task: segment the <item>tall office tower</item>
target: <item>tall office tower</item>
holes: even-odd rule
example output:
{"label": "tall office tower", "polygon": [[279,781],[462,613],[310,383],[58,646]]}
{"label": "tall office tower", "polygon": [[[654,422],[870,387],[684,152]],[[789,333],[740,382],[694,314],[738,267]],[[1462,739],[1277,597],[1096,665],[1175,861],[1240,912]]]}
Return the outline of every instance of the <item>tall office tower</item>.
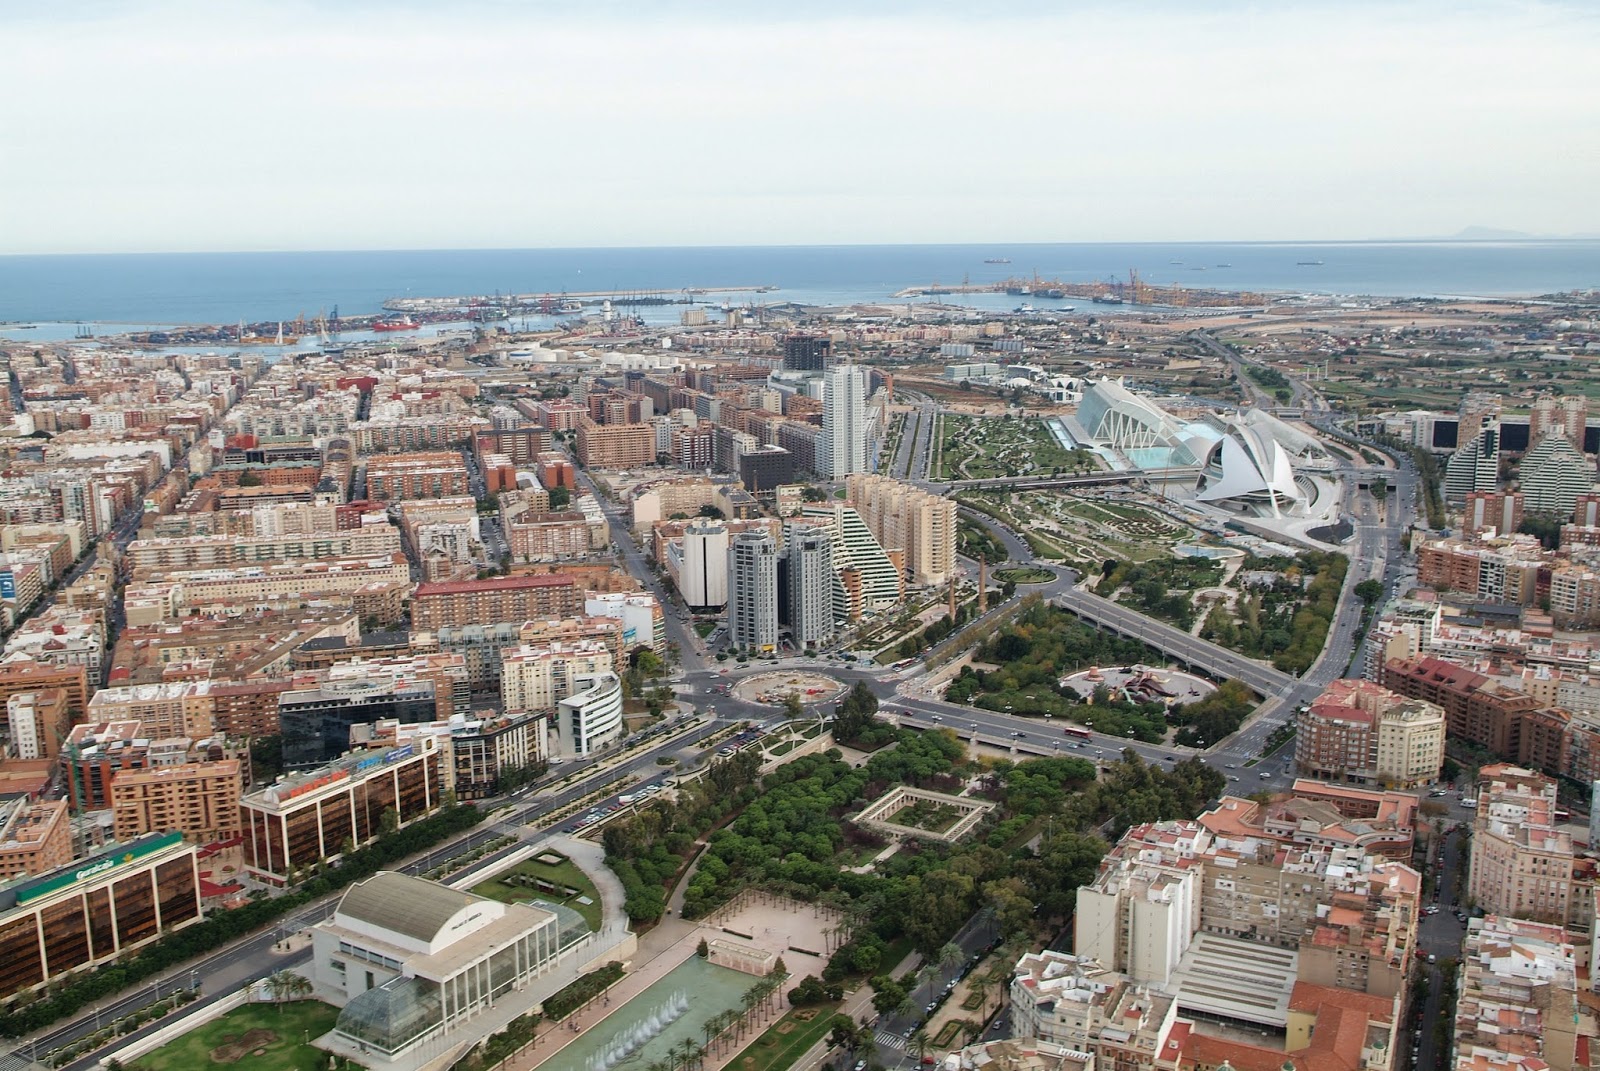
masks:
{"label": "tall office tower", "polygon": [[777,572],[778,550],[776,541],[766,531],[745,531],[731,539],[728,557],[728,612],[730,640],[734,647],[765,651],[776,650],[778,634],[777,605]]}
{"label": "tall office tower", "polygon": [[789,371],[823,371],[827,366],[831,350],[831,340],[823,336],[796,333],[787,336],[784,341],[783,368]]}
{"label": "tall office tower", "polygon": [[832,539],[821,525],[785,524],[786,554],[785,558],[786,620],[794,646],[798,649],[811,648],[828,643],[834,635],[835,608]]}
{"label": "tall office tower", "polygon": [[678,571],[680,593],[688,606],[697,610],[721,609],[728,601],[728,565],[729,535],[727,526],[718,521],[708,520],[693,523],[686,528],[682,541],[681,561]]}
{"label": "tall office tower", "polygon": [[1449,457],[1444,484],[1446,498],[1452,503],[1464,503],[1468,495],[1476,491],[1494,491],[1498,485],[1500,449],[1500,423],[1495,419],[1483,424],[1477,433],[1470,438],[1459,440],[1458,449]]}
{"label": "tall office tower", "polygon": [[823,413],[822,434],[819,440],[817,464],[823,476],[840,480],[851,473],[867,471],[866,416],[867,378],[863,369],[854,365],[844,365],[828,370],[823,377]]}

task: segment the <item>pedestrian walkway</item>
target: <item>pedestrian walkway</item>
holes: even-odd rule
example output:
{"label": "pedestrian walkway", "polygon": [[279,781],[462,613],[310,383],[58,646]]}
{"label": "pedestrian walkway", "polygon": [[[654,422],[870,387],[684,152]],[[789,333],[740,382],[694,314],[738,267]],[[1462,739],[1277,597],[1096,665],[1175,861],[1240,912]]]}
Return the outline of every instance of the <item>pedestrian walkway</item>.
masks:
{"label": "pedestrian walkway", "polygon": [[905,1039],[895,1033],[880,1030],[875,1032],[874,1037],[877,1044],[903,1051],[905,1047]]}

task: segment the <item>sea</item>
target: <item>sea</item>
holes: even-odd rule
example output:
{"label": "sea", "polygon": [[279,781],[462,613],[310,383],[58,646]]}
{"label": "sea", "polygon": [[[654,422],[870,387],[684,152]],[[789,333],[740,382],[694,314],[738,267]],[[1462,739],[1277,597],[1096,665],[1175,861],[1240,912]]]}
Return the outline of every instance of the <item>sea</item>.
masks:
{"label": "sea", "polygon": [[[782,246],[41,255],[0,256],[0,335],[16,338],[73,337],[62,325],[94,324],[96,334],[158,326],[290,320],[336,311],[342,316],[376,313],[390,298],[600,291],[710,291],[696,298],[707,303],[839,305],[887,301],[901,288],[996,281],[1016,276],[1084,282],[1126,279],[1131,269],[1155,284],[1361,297],[1531,296],[1600,286],[1600,240],[1506,240],[1273,243],[1200,243]],[[1011,308],[1018,300],[1001,293],[915,298],[988,310]],[[680,306],[661,306],[646,317],[653,323],[677,322]],[[1030,297],[1042,310],[1062,304]],[[1115,307],[1094,306],[1103,315]]]}

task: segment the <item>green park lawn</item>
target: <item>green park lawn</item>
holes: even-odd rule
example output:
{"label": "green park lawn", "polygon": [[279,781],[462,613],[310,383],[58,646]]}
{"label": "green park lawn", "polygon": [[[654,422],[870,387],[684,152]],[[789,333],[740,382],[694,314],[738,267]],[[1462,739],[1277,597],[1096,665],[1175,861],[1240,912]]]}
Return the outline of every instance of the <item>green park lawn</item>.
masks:
{"label": "green park lawn", "polygon": [[[192,1071],[197,1068],[227,1068],[233,1071],[326,1071],[330,1055],[304,1042],[306,1038],[313,1040],[333,1029],[339,1010],[320,1001],[302,1000],[276,1004],[247,1004],[193,1030],[127,1066],[133,1071]],[[218,1052],[228,1046],[235,1046],[232,1051]]]}
{"label": "green park lawn", "polygon": [[827,1036],[836,1007],[832,1003],[791,1010],[760,1035],[725,1066],[731,1071],[784,1071],[817,1042]]}
{"label": "green park lawn", "polygon": [[[542,899],[564,904],[581,913],[592,930],[598,932],[602,924],[602,905],[600,896],[593,883],[576,865],[569,861],[552,866],[528,859],[500,875],[472,887],[473,894],[508,903],[526,902],[533,899]],[[519,874],[580,890],[576,896],[564,898],[558,893],[542,890],[532,884],[525,885],[505,880]],[[579,896],[590,898],[591,904],[579,903]]]}

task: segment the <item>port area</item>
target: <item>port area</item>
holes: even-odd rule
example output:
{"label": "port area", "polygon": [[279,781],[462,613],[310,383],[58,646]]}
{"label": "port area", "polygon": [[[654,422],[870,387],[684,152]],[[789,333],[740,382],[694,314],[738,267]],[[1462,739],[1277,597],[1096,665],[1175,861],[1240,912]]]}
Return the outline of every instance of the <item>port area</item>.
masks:
{"label": "port area", "polygon": [[728,295],[775,292],[780,288],[774,284],[736,286],[690,287],[673,290],[637,289],[623,290],[567,291],[556,293],[542,293],[390,298],[383,303],[383,308],[390,312],[429,314],[463,311],[484,307],[495,307],[515,313],[534,313],[547,312],[565,302],[600,304],[607,301],[621,305],[693,304]]}
{"label": "port area", "polygon": [[934,283],[907,287],[895,293],[896,298],[950,294],[997,293],[1027,297],[1074,298],[1103,303],[1148,306],[1225,308],[1257,308],[1267,305],[1267,296],[1261,293],[1211,288],[1153,284],[1141,279],[1137,272],[1130,271],[1128,279],[1115,278],[1086,282],[1043,279],[1036,277],[1016,277],[992,282],[951,284]]}

